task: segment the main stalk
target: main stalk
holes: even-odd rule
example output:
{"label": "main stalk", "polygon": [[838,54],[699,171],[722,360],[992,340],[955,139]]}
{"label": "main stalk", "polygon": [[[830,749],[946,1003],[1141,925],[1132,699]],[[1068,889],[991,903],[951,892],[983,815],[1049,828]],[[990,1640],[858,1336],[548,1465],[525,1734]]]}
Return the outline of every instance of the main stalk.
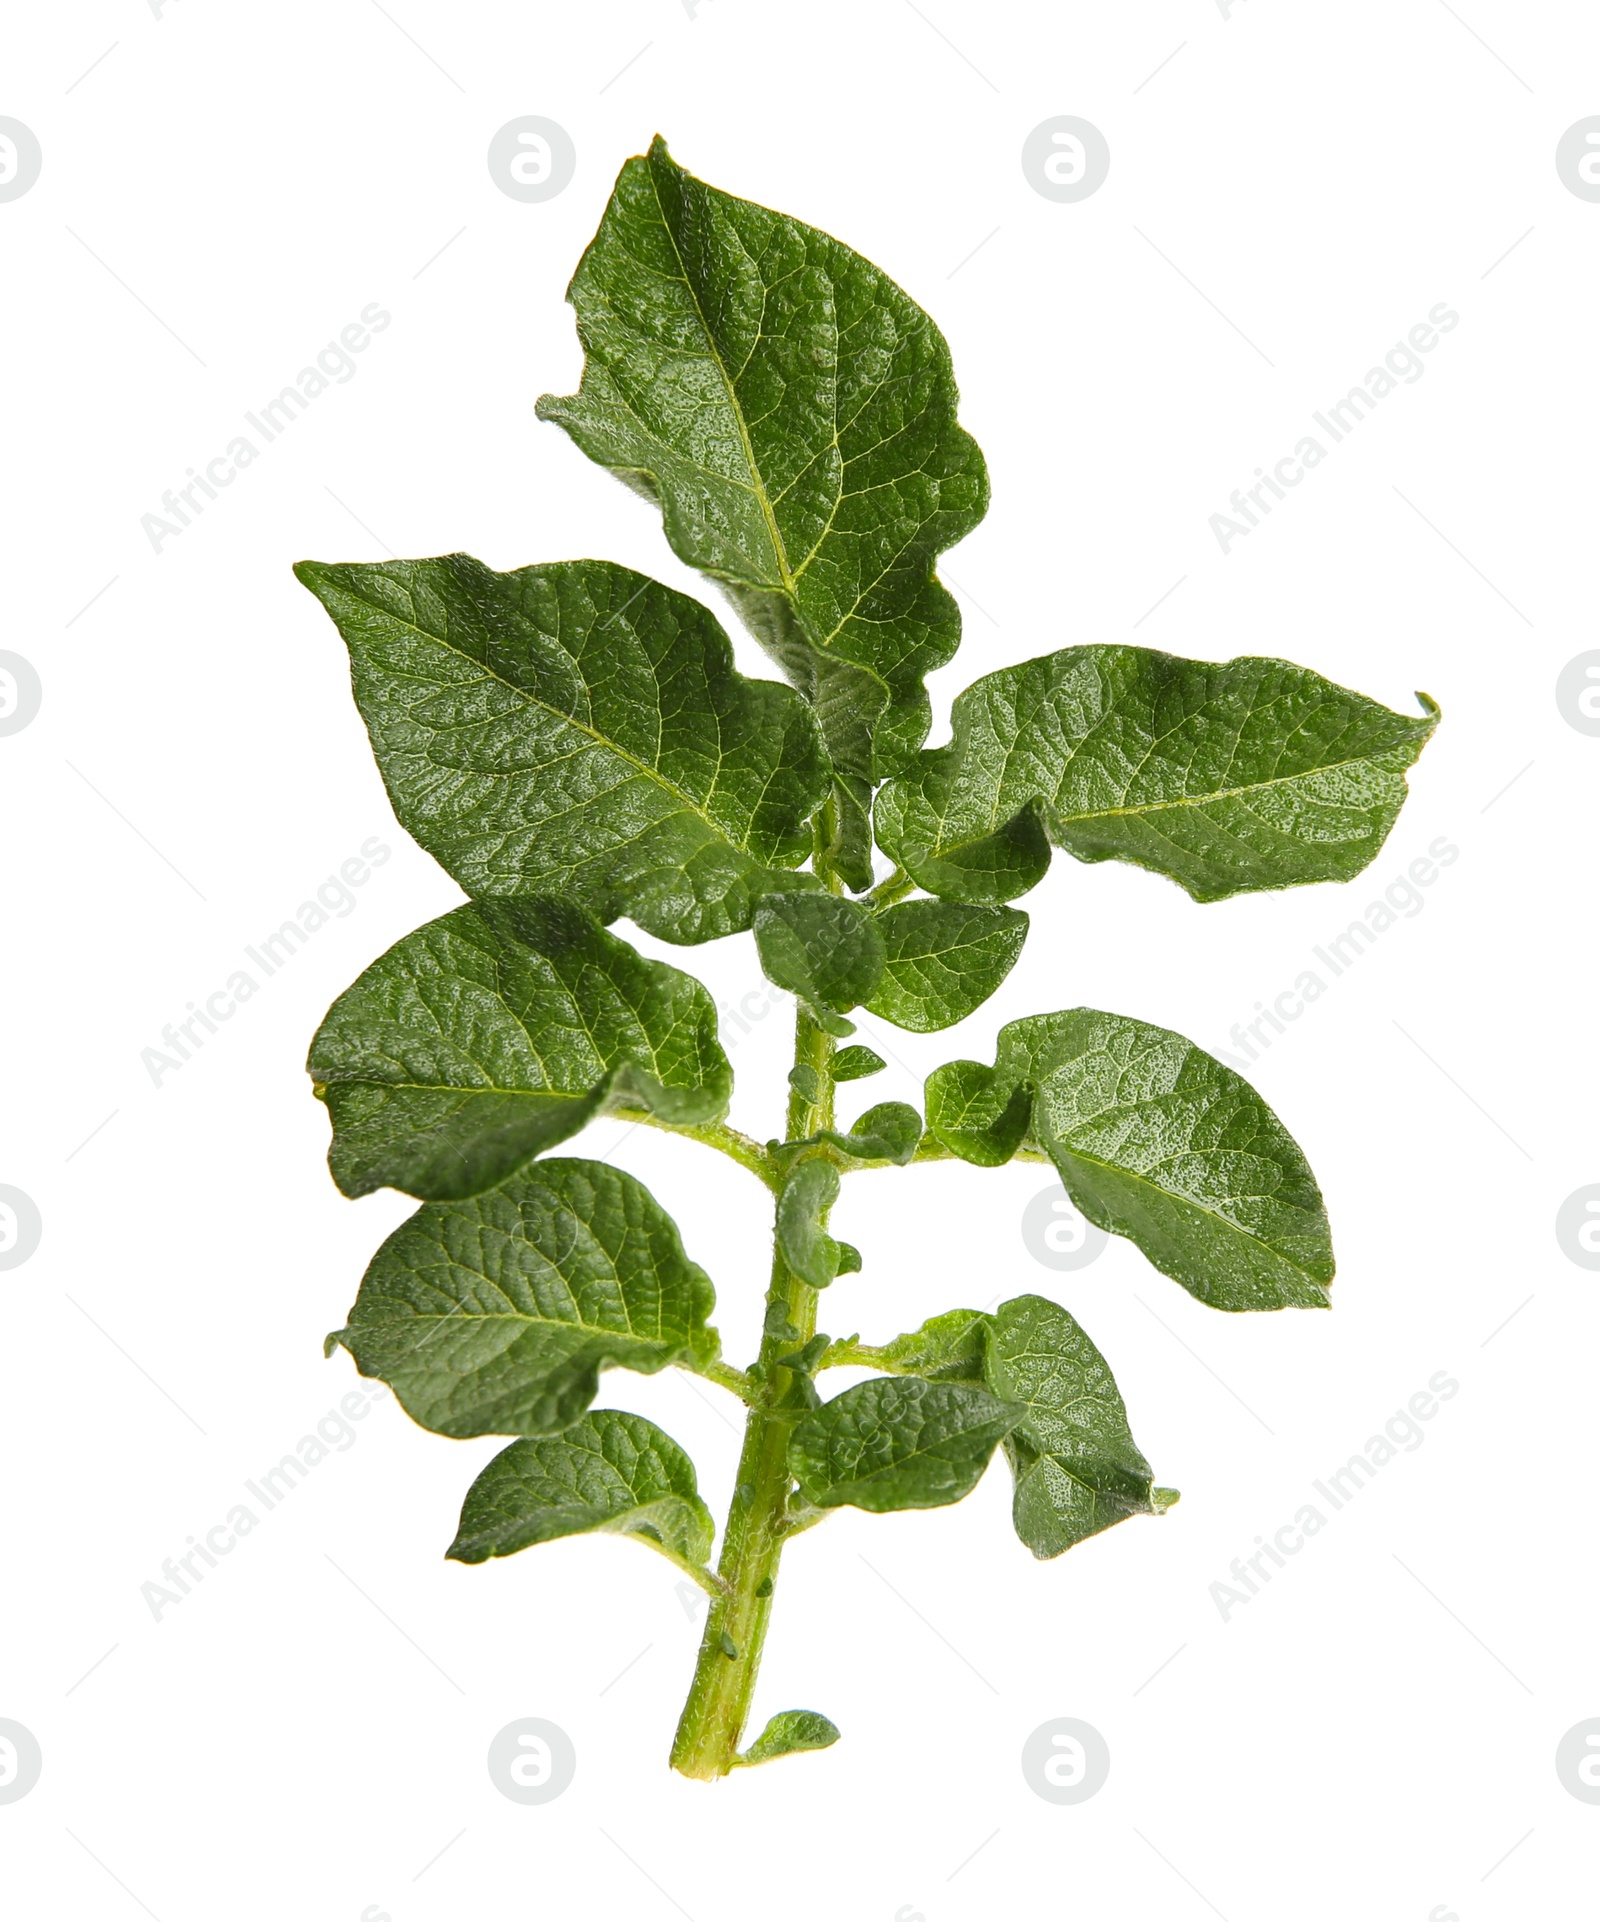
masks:
{"label": "main stalk", "polygon": [[[749,1713],[784,1540],[793,1529],[790,1513],[789,1439],[802,1412],[790,1370],[777,1365],[779,1359],[807,1343],[815,1332],[818,1292],[790,1273],[775,1239],[758,1374],[747,1417],[735,1491],[726,1523],[718,1569],[727,1593],[711,1600],[695,1672],[671,1753],[672,1766],[692,1779],[715,1780],[734,1766]],[[788,1106],[786,1138],[795,1141],[834,1124],[833,1041],[800,1007],[797,1014],[795,1066],[814,1075],[809,1094],[793,1087]]]}

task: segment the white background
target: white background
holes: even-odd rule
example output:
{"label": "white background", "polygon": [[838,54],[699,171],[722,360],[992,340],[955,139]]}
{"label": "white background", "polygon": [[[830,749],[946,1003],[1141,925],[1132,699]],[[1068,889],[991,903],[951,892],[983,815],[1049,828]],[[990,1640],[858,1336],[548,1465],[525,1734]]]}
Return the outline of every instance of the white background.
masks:
{"label": "white background", "polygon": [[[1562,1788],[1554,1745],[1600,1706],[1593,1488],[1598,1277],[1562,1255],[1555,1210],[1599,1174],[1593,1138],[1593,807],[1599,746],[1557,711],[1557,671],[1594,643],[1594,311],[1600,212],[1557,178],[1557,138],[1600,105],[1600,18],[1575,5],[1167,0],[1096,10],[898,0],[649,0],[580,9],[466,3],[87,0],[9,15],[0,106],[39,136],[43,176],[0,212],[6,381],[1,641],[43,677],[39,718],[0,744],[8,905],[1,1175],[42,1209],[39,1252],[0,1278],[0,1708],[43,1746],[39,1787],[0,1811],[5,1903],[19,1917],[432,1922],[461,1915],[954,1922],[966,1917],[1519,1919],[1588,1912],[1599,1812]],[[495,567],[597,554],[707,594],[669,555],[655,515],[532,415],[538,393],[571,391],[581,362],[563,289],[621,163],[658,129],[703,177],[837,233],[895,276],[943,327],[995,488],[988,520],[948,559],[967,633],[935,708],[978,673],[1070,642],[1135,640],[1209,658],[1279,651],[1402,709],[1424,687],[1445,709],[1391,841],[1363,880],[1200,908],[1155,876],[1056,857],[1015,974],[963,1029],[924,1040],[862,1024],[893,1065],[849,1103],[910,1097],[940,1059],[988,1055],[1001,1021],[1080,1002],[1142,1016],[1217,1048],[1440,835],[1461,851],[1429,891],[1250,1071],[1319,1172],[1341,1260],[1333,1314],[1208,1313],[1120,1242],[1080,1274],[1041,1268],[1019,1232],[1043,1171],[932,1167],[853,1180],[836,1221],[867,1259],[825,1299],[825,1327],[881,1339],[943,1308],[1041,1289],[1078,1312],[1116,1369],[1140,1444],[1183,1503],[1037,1565],[1011,1536],[1003,1471],[958,1509],[884,1519],[845,1511],[789,1554],[756,1708],[816,1707],[844,1729],[837,1747],[705,1788],[664,1766],[697,1635],[669,1566],[614,1539],[572,1540],[478,1569],[443,1562],[462,1491],[499,1444],[430,1437],[388,1402],[159,1623],[140,1592],[355,1384],[349,1358],[319,1355],[403,1198],[340,1199],[301,1062],[326,1003],[383,948],[460,896],[395,826],[350,696],[342,646],[289,564],[470,550]],[[762,1191],[702,1149],[606,1125],[582,1140],[655,1185],[718,1285],[729,1353],[752,1345],[765,1269]],[[1224,556],[1207,523],[1441,300],[1461,324],[1267,521]],[[154,1087],[140,1055],[374,834],[393,858],[203,1051]],[[374,300],[393,316],[356,367],[157,554],[139,522]],[[1442,1368],[1460,1393],[1272,1583],[1224,1623],[1209,1590]],[[610,1374],[601,1401],[650,1413],[690,1448],[720,1514],[736,1454],[733,1401],[696,1382]],[[525,1714],[557,1721],[579,1753],[573,1788],[539,1809],[505,1800],[484,1767],[494,1732]],[[527,206],[497,190],[484,159],[496,128],[534,112],[571,132],[578,171],[559,198]],[[1103,1731],[1113,1768],[1093,1801],[1053,1807],[1022,1779],[1024,1737],[1063,1714]],[[1023,177],[1024,136],[1064,112],[1104,130],[1112,172],[1092,199],[1056,205]],[[789,1035],[778,1014],[730,1037],[739,1125],[771,1134]],[[760,984],[744,938],[684,955],[728,1004]]]}

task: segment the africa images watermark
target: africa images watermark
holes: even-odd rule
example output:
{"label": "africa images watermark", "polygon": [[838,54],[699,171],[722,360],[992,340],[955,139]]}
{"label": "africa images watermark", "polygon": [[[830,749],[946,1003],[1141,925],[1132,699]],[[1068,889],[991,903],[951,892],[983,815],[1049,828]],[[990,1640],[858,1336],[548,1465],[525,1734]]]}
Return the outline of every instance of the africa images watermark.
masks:
{"label": "africa images watermark", "polygon": [[1290,1520],[1275,1530],[1270,1539],[1258,1534],[1255,1551],[1234,1559],[1230,1566],[1231,1582],[1213,1581],[1207,1590],[1225,1624],[1271,1581],[1273,1569],[1283,1569],[1328,1522],[1332,1514],[1346,1507],[1401,1452],[1416,1452],[1427,1438],[1421,1423],[1434,1419],[1443,1404],[1458,1395],[1461,1384],[1443,1368],[1431,1375],[1425,1388],[1411,1395],[1404,1409],[1397,1409],[1357,1454],[1323,1480],[1313,1480],[1312,1487],[1328,1510],[1311,1501],[1303,1503]]}
{"label": "africa images watermark", "polygon": [[206,1529],[202,1538],[190,1534],[187,1549],[163,1561],[160,1581],[145,1581],[140,1593],[158,1625],[165,1611],[187,1598],[204,1579],[206,1570],[219,1568],[221,1558],[229,1554],[333,1452],[346,1453],[360,1437],[351,1423],[364,1420],[376,1404],[388,1398],[388,1389],[377,1385],[353,1389],[343,1396],[337,1409],[329,1409],[318,1421],[314,1432],[302,1437],[293,1453],[284,1455],[276,1465],[243,1484],[253,1501],[238,1500],[221,1521]]}
{"label": "africa images watermark", "polygon": [[262,978],[241,966],[229,975],[222,987],[206,996],[203,1003],[190,1000],[186,1016],[162,1028],[162,1047],[145,1047],[140,1056],[153,1084],[160,1089],[166,1076],[184,1066],[204,1044],[207,1035],[213,1035],[277,972],[333,918],[346,918],[359,905],[353,891],[371,879],[371,871],[391,859],[391,849],[373,835],[363,842],[359,854],[348,859],[318,887],[315,898],[303,902],[294,917],[243,950]]}
{"label": "africa images watermark", "polygon": [[145,513],[140,524],[157,556],[167,542],[181,534],[205,511],[206,502],[219,499],[219,490],[227,487],[332,384],[347,384],[359,370],[354,357],[372,344],[372,337],[388,328],[393,317],[376,302],[368,302],[357,318],[316,354],[315,363],[302,369],[296,380],[254,411],[246,410],[244,417],[261,444],[244,433],[235,434],[220,454],[206,462],[203,473],[191,465],[186,482],[162,494],[162,513]]}
{"label": "africa images watermark", "polygon": [[1402,919],[1415,919],[1427,904],[1422,890],[1437,883],[1441,870],[1454,864],[1461,851],[1442,834],[1431,841],[1426,854],[1414,860],[1387,885],[1381,898],[1370,903],[1363,916],[1310,950],[1326,974],[1308,966],[1297,975],[1291,986],[1274,996],[1270,1003],[1257,1000],[1255,1017],[1230,1029],[1230,1038],[1243,1056],[1218,1048],[1210,1050],[1216,1058],[1236,1070],[1245,1070],[1272,1046],[1274,1036],[1288,1032],[1288,1024],[1296,1020],[1391,929]]}
{"label": "africa images watermark", "polygon": [[[1442,300],[1430,309],[1426,320],[1410,328],[1406,342],[1396,342],[1385,356],[1382,365],[1371,368],[1363,381],[1324,412],[1314,411],[1312,417],[1331,443],[1340,443],[1401,384],[1414,385],[1427,370],[1420,356],[1435,349],[1441,336],[1457,327],[1460,316]],[[1208,523],[1225,556],[1238,539],[1254,530],[1272,510],[1272,500],[1281,500],[1327,457],[1329,450],[1318,437],[1307,434],[1297,442],[1292,452],[1277,461],[1269,475],[1263,467],[1256,467],[1256,483],[1230,495],[1232,514],[1212,513]]]}

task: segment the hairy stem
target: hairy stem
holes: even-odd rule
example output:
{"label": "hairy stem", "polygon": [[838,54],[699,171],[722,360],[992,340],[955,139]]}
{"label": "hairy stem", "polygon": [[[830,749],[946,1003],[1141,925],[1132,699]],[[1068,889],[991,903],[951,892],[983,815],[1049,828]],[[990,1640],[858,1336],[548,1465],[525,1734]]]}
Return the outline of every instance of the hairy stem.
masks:
{"label": "hairy stem", "polygon": [[[885,1158],[862,1158],[842,1153],[824,1145],[814,1150],[814,1158],[828,1159],[845,1175],[882,1169],[898,1169],[907,1165],[959,1160],[952,1150],[926,1135],[912,1156],[909,1164]],[[1018,1148],[1012,1154],[1011,1161],[1048,1166],[1054,1166],[1047,1154],[1034,1149]]]}
{"label": "hairy stem", "polygon": [[619,1112],[620,1117],[632,1123],[647,1125],[694,1140],[717,1150],[740,1164],[774,1190],[781,1185],[781,1179],[762,1144],[721,1121],[690,1125],[679,1125],[664,1121],[642,1109],[622,1108]]}
{"label": "hairy stem", "polygon": [[[912,1164],[956,1159],[951,1150],[926,1134],[911,1158]],[[1011,1160],[1053,1166],[1049,1156],[1039,1150],[1019,1147],[1012,1152]],[[870,1169],[882,1166],[894,1166],[899,1164],[873,1161],[855,1163],[854,1167]]]}
{"label": "hairy stem", "polygon": [[903,868],[896,867],[893,873],[873,889],[868,898],[875,912],[894,904],[914,891],[918,884]]}
{"label": "hairy stem", "polygon": [[884,1372],[893,1373],[899,1372],[886,1357],[887,1349],[862,1343],[856,1338],[833,1341],[820,1357],[816,1365],[818,1371],[841,1366],[868,1367]]}
{"label": "hairy stem", "polygon": [[831,794],[813,821],[813,869],[832,893],[838,895],[844,893],[844,884],[833,869],[830,855],[838,830],[838,805],[836,796]]}
{"label": "hairy stem", "polygon": [[[672,1766],[693,1779],[715,1780],[734,1767],[752,1700],[784,1539],[796,1529],[790,1510],[792,1483],[788,1465],[789,1440],[795,1422],[804,1411],[791,1370],[777,1366],[779,1357],[806,1343],[816,1331],[817,1292],[790,1273],[775,1242],[759,1365],[749,1373],[752,1389],[735,1492],[725,1526],[718,1573],[727,1591],[710,1602],[697,1665],[671,1753]],[[800,1009],[797,1014],[795,1065],[813,1069],[816,1093],[809,1098],[794,1090],[788,1103],[787,1138],[796,1140],[833,1124],[832,1040]]]}
{"label": "hairy stem", "polygon": [[638,1538],[646,1545],[654,1549],[714,1598],[720,1599],[727,1594],[726,1585],[718,1574],[691,1561],[658,1542],[654,1542],[645,1534]]}
{"label": "hairy stem", "polygon": [[748,1403],[753,1399],[755,1385],[750,1376],[744,1371],[717,1360],[703,1370],[703,1378],[717,1383]]}

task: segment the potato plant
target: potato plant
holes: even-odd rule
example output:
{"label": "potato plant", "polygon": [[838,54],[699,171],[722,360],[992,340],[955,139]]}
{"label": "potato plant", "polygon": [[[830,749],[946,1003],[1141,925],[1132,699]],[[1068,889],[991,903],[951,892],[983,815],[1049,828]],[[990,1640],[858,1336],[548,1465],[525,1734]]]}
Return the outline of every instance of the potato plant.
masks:
{"label": "potato plant", "polygon": [[[586,1530],[623,1534],[666,1556],[709,1594],[705,1631],[671,1763],[700,1780],[838,1738],[819,1712],[780,1711],[742,1748],[785,1547],[843,1504],[880,1513],[956,1502],[1002,1450],[1014,1482],[1015,1532],[1040,1559],[1177,1498],[1154,1482],[1106,1363],[1071,1314],[1040,1295],[943,1313],[879,1347],[818,1331],[823,1291],[863,1261],[829,1226],[845,1178],[931,1160],[1048,1162],[1078,1209],[1211,1307],[1230,1312],[1325,1306],[1335,1267],[1321,1192],[1298,1146],[1248,1082],[1181,1036],[1125,1014],[1075,1007],[1005,1024],[992,1063],[954,1059],[927,1078],[923,1110],[891,1100],[842,1120],[837,1091],[885,1065],[852,1036],[852,1009],[922,1034],[969,1017],[1006,979],[1029,929],[1013,901],[1044,879],[1054,853],[1130,863],[1179,883],[1197,901],[1354,877],[1383,844],[1438,709],[1405,716],[1282,659],[1191,660],[1120,643],[1071,645],[986,675],[955,699],[950,742],[930,750],[927,676],[955,654],[961,620],[934,564],[986,511],[986,464],[961,425],[947,346],[927,315],[880,270],[825,233],[694,179],[657,142],[625,165],[569,291],[587,361],[577,394],[541,400],[538,414],[657,507],[672,551],[715,583],[785,678],[747,679],[716,616],[697,600],[606,560],[543,562],[501,574],[466,556],[297,568],[348,643],[355,696],[397,817],[470,898],[393,946],[335,1001],[312,1044],[308,1069],[332,1119],[331,1173],[346,1196],[393,1186],[423,1204],[376,1252],[337,1343],[438,1435],[514,1437],[468,1489],[451,1557],[472,1564]],[[775,1225],[760,1351],[742,1367],[725,1358],[712,1322],[714,1291],[659,1200],[627,1172],[553,1151],[602,1114],[648,1122],[720,1152],[770,1191]],[[728,1125],[731,1072],[707,989],[610,930],[621,919],[680,946],[750,934],[766,976],[795,999],[795,1043],[781,1128],[764,1142]],[[744,1404],[744,1443],[720,1545],[685,1451],[648,1419],[592,1406],[602,1369],[690,1369]],[[876,1372],[832,1397],[818,1383],[840,1365]]]}

